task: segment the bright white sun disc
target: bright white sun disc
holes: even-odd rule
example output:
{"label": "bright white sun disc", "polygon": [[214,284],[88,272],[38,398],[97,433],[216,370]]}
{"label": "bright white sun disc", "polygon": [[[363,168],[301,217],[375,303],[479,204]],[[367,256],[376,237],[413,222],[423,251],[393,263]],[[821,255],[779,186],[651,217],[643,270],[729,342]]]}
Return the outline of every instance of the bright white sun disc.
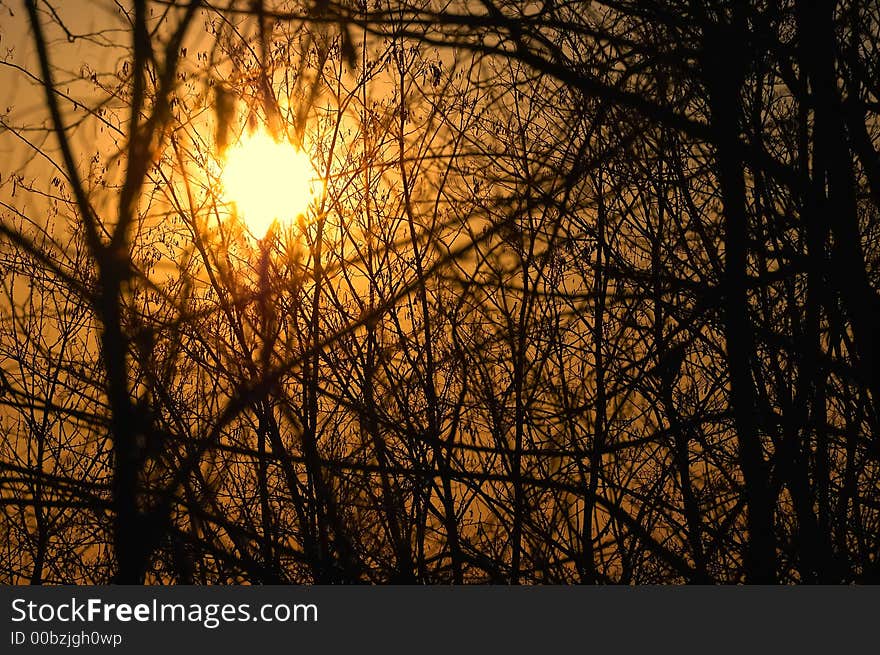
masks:
{"label": "bright white sun disc", "polygon": [[314,194],[315,171],[307,154],[285,141],[277,142],[267,133],[259,131],[245,136],[227,152],[221,178],[225,198],[236,205],[237,213],[242,217],[251,233],[258,237],[264,236],[275,221],[284,222],[289,221],[306,212]]}

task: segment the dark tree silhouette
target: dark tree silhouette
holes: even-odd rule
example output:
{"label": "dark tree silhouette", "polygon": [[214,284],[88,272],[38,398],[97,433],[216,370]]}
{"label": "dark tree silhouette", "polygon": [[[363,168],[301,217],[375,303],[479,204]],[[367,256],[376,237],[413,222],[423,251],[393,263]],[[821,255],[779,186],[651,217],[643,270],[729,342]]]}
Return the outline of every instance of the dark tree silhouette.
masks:
{"label": "dark tree silhouette", "polygon": [[[870,1],[547,1],[208,2],[161,0],[92,6],[28,0],[4,17],[2,142],[9,155],[0,172],[0,383],[0,579],[10,583],[826,583],[877,582],[880,570],[878,291],[880,8]],[[320,179],[308,210],[254,236],[219,175],[231,148],[255,129],[307,152]]]}

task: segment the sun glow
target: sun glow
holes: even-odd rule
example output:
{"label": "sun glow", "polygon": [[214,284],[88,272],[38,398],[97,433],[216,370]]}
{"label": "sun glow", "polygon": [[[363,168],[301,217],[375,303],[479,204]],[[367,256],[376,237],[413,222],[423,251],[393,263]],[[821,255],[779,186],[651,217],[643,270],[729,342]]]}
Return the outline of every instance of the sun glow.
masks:
{"label": "sun glow", "polygon": [[264,131],[258,131],[243,136],[241,140],[227,151],[221,175],[221,181],[225,199],[235,204],[237,212],[255,237],[261,238],[268,232],[275,221],[284,222],[289,221],[306,212],[315,195],[317,175],[307,154],[299,150],[286,141],[277,141]]}

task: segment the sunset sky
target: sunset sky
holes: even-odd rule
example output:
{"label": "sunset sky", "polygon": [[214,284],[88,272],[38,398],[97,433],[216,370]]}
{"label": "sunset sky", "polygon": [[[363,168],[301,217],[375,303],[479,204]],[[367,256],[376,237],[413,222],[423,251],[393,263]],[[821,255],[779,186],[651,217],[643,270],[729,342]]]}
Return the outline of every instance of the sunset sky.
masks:
{"label": "sunset sky", "polygon": [[404,2],[103,2],[27,0],[0,4],[0,511],[0,581],[11,583],[795,584],[877,582],[880,397],[880,325],[878,15],[877,3],[735,2]]}

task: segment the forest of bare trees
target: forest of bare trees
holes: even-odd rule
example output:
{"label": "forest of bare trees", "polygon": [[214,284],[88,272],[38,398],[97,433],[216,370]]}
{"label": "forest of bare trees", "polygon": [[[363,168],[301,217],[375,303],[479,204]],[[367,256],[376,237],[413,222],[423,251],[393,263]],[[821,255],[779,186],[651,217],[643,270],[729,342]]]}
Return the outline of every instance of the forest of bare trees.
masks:
{"label": "forest of bare trees", "polygon": [[[2,1],[0,14],[0,583],[504,583],[880,583],[880,5],[874,0],[258,0]],[[253,236],[219,178],[228,148],[255,129],[307,151],[321,182],[307,212]]]}

